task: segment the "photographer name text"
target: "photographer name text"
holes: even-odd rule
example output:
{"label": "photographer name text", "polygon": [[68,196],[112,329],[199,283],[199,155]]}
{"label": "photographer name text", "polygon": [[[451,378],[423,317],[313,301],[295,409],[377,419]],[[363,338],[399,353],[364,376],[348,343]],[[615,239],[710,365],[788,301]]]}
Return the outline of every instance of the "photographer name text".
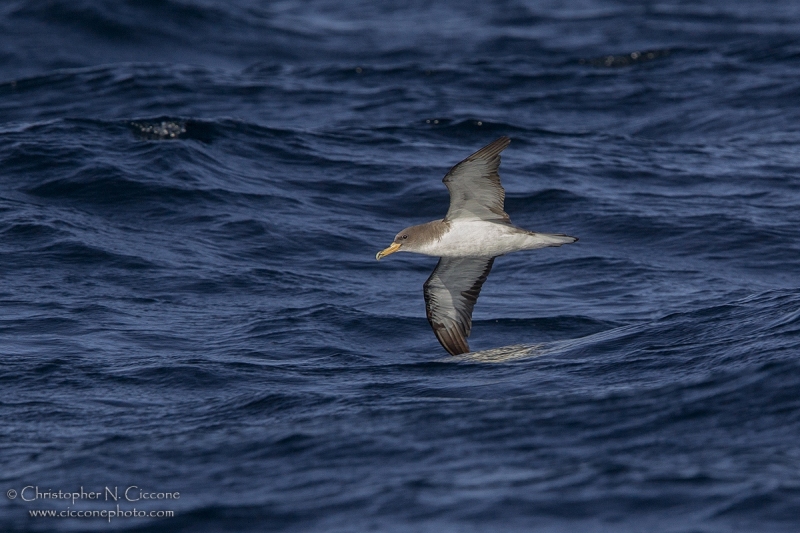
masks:
{"label": "photographer name text", "polygon": [[13,489],[7,491],[7,498],[12,499],[19,498],[24,501],[28,502],[40,500],[71,500],[73,505],[78,500],[105,501],[111,501],[116,502],[120,501],[135,502],[167,500],[176,500],[180,498],[180,492],[153,491],[144,489],[134,485],[126,487],[104,487],[100,491],[85,490],[82,485],[77,491],[65,491],[61,490],[55,491],[51,489],[43,490],[34,485],[29,485],[22,488],[18,493]]}

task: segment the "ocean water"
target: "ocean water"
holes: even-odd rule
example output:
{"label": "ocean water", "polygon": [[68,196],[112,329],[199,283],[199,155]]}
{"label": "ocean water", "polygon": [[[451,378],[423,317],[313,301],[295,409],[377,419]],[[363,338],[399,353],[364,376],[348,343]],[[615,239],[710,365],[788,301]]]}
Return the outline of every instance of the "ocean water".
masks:
{"label": "ocean water", "polygon": [[[262,532],[792,532],[800,530],[800,13],[797,2],[655,1],[339,2],[15,0],[0,6],[0,520],[1,531]],[[580,236],[578,244],[499,257],[475,308],[470,354],[451,358],[438,344],[425,318],[422,287],[437,259],[409,254],[373,259],[401,228],[444,216],[449,196],[440,179],[452,165],[502,134],[512,137],[500,168],[512,221],[525,228]]]}

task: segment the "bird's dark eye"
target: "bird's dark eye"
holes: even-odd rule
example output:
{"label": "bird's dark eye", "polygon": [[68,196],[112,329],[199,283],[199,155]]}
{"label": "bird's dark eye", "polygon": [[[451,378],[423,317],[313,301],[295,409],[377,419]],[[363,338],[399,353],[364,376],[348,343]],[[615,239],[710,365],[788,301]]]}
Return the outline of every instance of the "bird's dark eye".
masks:
{"label": "bird's dark eye", "polygon": [[402,237],[402,239],[407,239],[408,237],[407,233],[406,235],[405,233]]}

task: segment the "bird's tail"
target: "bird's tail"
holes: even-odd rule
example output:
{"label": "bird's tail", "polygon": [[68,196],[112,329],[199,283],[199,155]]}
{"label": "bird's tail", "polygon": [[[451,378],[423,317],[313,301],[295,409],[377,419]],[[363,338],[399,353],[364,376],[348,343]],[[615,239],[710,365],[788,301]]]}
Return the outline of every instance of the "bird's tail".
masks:
{"label": "bird's tail", "polygon": [[579,238],[563,234],[553,234],[533,232],[529,232],[529,235],[533,238],[530,240],[531,248],[539,248],[556,246],[560,246],[564,244],[569,244],[578,241]]}

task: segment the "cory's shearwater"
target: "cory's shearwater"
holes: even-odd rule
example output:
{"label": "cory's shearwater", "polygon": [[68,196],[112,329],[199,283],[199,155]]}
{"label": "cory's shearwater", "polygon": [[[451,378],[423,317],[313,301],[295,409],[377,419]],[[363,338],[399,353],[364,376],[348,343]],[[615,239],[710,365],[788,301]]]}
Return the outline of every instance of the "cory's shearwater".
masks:
{"label": "cory's shearwater", "polygon": [[445,218],[406,228],[397,234],[392,244],[375,255],[378,260],[394,252],[403,251],[441,257],[438,264],[423,286],[427,318],[442,346],[452,355],[470,352],[467,342],[471,329],[473,308],[496,257],[512,252],[560,245],[576,242],[577,238],[562,234],[549,234],[530,231],[512,225],[504,209],[505,194],[498,172],[500,153],[510,144],[510,139],[504,136],[487,145],[453,167],[442,179],[450,193],[450,205]]}

